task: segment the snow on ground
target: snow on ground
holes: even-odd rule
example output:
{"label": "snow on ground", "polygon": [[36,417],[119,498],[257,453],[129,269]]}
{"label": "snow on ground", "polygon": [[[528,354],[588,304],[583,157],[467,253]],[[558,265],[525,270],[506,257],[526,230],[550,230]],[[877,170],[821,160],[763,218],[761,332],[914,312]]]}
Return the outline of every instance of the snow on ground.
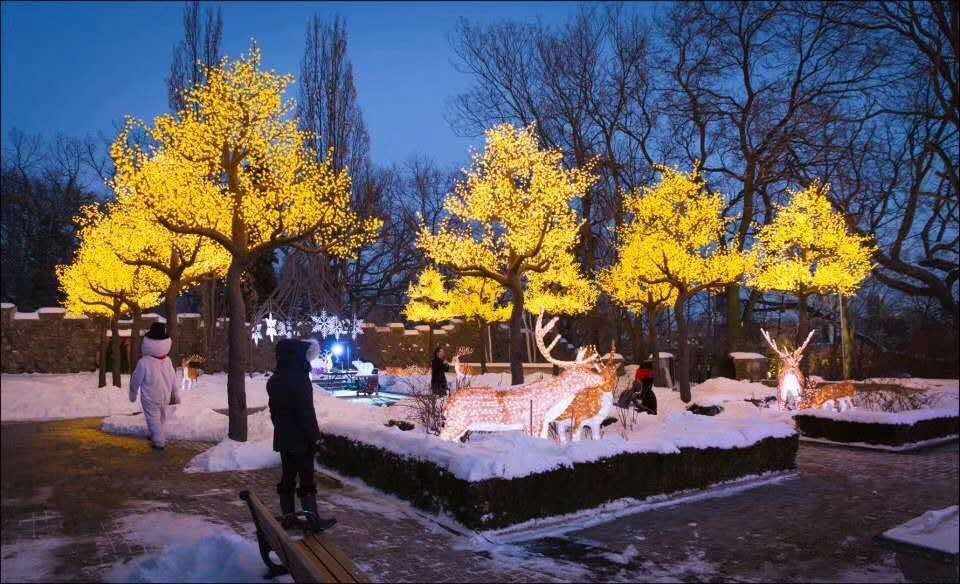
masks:
{"label": "snow on ground", "polygon": [[739,381],[722,377],[709,379],[692,387],[693,403],[704,406],[719,405],[723,406],[729,403],[744,404],[746,399],[762,399],[776,396],[776,389],[757,382]]}
{"label": "snow on ground", "polygon": [[96,372],[68,374],[0,374],[0,421],[60,419],[126,414],[140,411],[140,403],[133,404],[129,403],[127,386],[129,377],[124,375],[122,379],[123,388],[116,388],[110,385],[97,389],[98,376]]}
{"label": "snow on ground", "polygon": [[[0,421],[67,419],[130,414],[141,411],[139,399],[132,404],[129,400],[129,376],[123,374],[120,389],[109,385],[98,389],[96,371],[70,374],[3,374],[0,378]],[[180,392],[183,404],[196,408],[227,409],[226,378],[225,372],[201,376],[194,388]],[[267,376],[257,374],[246,379],[247,406],[252,408],[267,406],[267,397],[265,388]]]}
{"label": "snow on ground", "polygon": [[51,537],[47,538],[26,539],[3,545],[0,549],[0,582],[44,582],[53,579],[50,571],[56,564],[54,558],[58,549],[70,543],[71,539],[60,537]]}
{"label": "snow on ground", "polygon": [[261,560],[256,540],[243,537],[227,526],[200,517],[175,513],[163,510],[153,510],[148,512],[128,515],[118,521],[121,527],[121,537],[128,543],[140,545],[149,550],[147,555],[131,563],[118,564],[106,575],[105,581],[112,582],[292,582],[291,577],[287,576],[272,580],[264,580],[265,569]]}
{"label": "snow on ground", "polygon": [[960,547],[960,509],[955,505],[942,509],[928,511],[918,517],[885,532],[884,536],[893,540],[936,550],[955,555]]}

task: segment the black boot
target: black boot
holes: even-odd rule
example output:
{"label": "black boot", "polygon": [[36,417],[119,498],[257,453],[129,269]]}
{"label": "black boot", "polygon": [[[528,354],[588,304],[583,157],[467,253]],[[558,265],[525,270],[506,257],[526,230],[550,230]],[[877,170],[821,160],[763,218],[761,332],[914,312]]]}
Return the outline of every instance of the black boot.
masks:
{"label": "black boot", "polygon": [[296,525],[295,508],[295,494],[292,492],[279,493],[279,497],[281,513],[280,521],[282,526],[286,529],[290,528]]}
{"label": "black boot", "polygon": [[311,528],[315,532],[320,532],[330,528],[337,523],[336,519],[330,518],[319,518],[316,499],[316,494],[306,494],[300,496],[301,507],[307,517],[307,521]]}

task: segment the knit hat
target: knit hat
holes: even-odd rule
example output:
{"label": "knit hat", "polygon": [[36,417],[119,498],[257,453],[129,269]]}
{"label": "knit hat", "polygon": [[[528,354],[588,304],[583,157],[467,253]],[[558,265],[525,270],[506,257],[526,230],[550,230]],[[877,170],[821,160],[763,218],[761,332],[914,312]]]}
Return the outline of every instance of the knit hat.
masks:
{"label": "knit hat", "polygon": [[163,323],[155,322],[151,324],[148,332],[144,335],[148,338],[155,340],[164,340],[169,338],[169,335],[167,334],[166,325]]}

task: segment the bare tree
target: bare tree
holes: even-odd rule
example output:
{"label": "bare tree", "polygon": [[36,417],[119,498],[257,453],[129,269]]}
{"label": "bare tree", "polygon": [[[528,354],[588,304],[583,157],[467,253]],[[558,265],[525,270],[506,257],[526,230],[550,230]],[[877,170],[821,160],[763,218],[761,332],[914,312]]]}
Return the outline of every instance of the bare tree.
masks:
{"label": "bare tree", "polygon": [[204,68],[216,65],[221,58],[220,49],[223,26],[220,7],[214,12],[208,8],[201,13],[199,0],[185,3],[183,15],[184,38],[174,47],[170,71],[167,81],[169,106],[172,111],[179,111],[185,108],[184,95],[185,91],[204,81]]}

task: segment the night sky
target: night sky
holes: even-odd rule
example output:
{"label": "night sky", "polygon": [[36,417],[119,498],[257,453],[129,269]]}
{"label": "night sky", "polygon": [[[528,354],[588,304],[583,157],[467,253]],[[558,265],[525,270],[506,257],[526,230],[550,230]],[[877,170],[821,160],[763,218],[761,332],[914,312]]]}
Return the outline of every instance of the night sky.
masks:
{"label": "night sky", "polygon": [[[275,3],[241,2],[214,4],[222,7],[224,27],[222,51],[232,58],[247,49],[253,36],[262,50],[266,67],[298,76],[307,22],[315,12],[325,19],[339,13],[346,21],[359,99],[371,137],[374,162],[381,164],[401,163],[413,155],[423,154],[443,164],[461,165],[467,161],[468,147],[478,140],[456,137],[444,118],[446,99],[464,90],[471,80],[454,69],[448,36],[460,16],[484,24],[510,18],[556,24],[577,10],[577,3]],[[2,3],[2,128],[4,140],[11,127],[51,137],[57,133],[80,137],[103,132],[110,136],[126,114],[148,119],[167,110],[166,82],[174,44],[182,37],[182,2],[106,3]],[[290,88],[288,98],[296,99],[296,87]]]}

